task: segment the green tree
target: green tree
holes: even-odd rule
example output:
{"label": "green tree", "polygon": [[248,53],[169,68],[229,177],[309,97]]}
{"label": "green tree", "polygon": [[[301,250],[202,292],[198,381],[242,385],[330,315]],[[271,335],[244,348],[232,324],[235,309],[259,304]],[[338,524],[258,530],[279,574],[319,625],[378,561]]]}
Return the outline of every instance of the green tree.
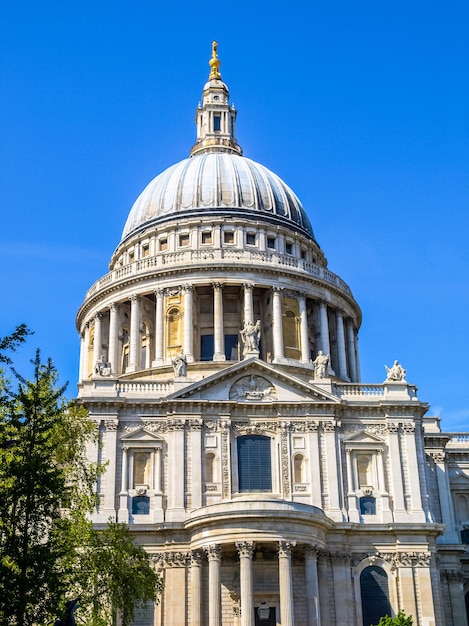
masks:
{"label": "green tree", "polygon": [[411,616],[406,616],[403,611],[399,611],[399,613],[395,617],[391,617],[387,615],[383,617],[381,617],[379,621],[377,626],[412,626],[413,622]]}
{"label": "green tree", "polygon": [[[86,446],[90,440],[97,437],[97,429],[83,408],[65,399],[65,387],[58,384],[58,374],[51,361],[42,362],[38,351],[33,363],[33,377],[28,381],[12,369],[17,381],[17,389],[13,389],[0,372],[0,622],[3,626],[29,626],[52,623],[65,606],[65,601],[76,595],[81,595],[79,614],[88,626],[108,625],[118,610],[126,624],[130,623],[135,609],[140,603],[157,598],[161,584],[143,548],[134,544],[127,527],[112,523],[103,531],[94,530],[90,521],[90,515],[96,503],[95,487],[98,468],[86,462]],[[11,359],[3,352],[16,349],[30,332],[22,325],[10,336],[0,340],[0,361],[11,365]]]}

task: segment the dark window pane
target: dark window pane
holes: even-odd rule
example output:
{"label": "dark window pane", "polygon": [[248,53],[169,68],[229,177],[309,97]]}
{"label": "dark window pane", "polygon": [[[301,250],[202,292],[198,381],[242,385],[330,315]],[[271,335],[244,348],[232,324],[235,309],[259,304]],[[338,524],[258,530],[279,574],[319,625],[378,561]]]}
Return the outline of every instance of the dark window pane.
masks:
{"label": "dark window pane", "polygon": [[215,115],[214,118],[214,131],[220,131],[221,129],[221,118],[219,115]]}
{"label": "dark window pane", "polygon": [[360,511],[361,515],[376,515],[376,502],[375,498],[370,496],[365,497],[361,497],[359,502],[360,506]]}
{"label": "dark window pane", "polygon": [[132,498],[132,515],[148,515],[150,511],[150,500],[148,496],[137,496]]}
{"label": "dark window pane", "polygon": [[225,335],[225,358],[228,360],[238,360],[238,335]]}
{"label": "dark window pane", "polygon": [[271,460],[271,442],[270,438],[262,436],[246,436],[237,438],[238,462],[238,470],[239,492],[265,491],[272,491]]}
{"label": "dark window pane", "polygon": [[386,572],[381,568],[377,566],[371,566],[364,569],[360,577],[361,599],[363,619],[363,626],[368,626],[377,624],[382,616],[391,615],[391,609],[389,599],[388,581]]}
{"label": "dark window pane", "polygon": [[214,347],[214,339],[213,335],[201,335],[201,361],[209,361],[213,359]]}

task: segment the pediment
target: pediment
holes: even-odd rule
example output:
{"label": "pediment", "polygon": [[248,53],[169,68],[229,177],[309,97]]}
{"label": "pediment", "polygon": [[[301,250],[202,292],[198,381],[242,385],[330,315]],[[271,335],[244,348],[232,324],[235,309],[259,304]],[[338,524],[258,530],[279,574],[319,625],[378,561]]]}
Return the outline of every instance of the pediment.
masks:
{"label": "pediment", "polygon": [[169,396],[168,400],[182,399],[255,403],[291,402],[328,403],[339,404],[340,400],[335,396],[275,366],[255,358],[236,363],[204,379],[175,392]]}
{"label": "pediment", "polygon": [[142,428],[127,434],[121,437],[121,441],[128,443],[142,443],[146,442],[153,443],[162,441],[162,439],[154,434],[148,431],[144,428]]}
{"label": "pediment", "polygon": [[384,440],[377,436],[364,430],[362,430],[342,440],[346,446],[353,447],[381,447],[385,444]]}
{"label": "pediment", "polygon": [[469,488],[469,476],[461,470],[457,470],[450,474],[450,482],[451,486],[461,486]]}

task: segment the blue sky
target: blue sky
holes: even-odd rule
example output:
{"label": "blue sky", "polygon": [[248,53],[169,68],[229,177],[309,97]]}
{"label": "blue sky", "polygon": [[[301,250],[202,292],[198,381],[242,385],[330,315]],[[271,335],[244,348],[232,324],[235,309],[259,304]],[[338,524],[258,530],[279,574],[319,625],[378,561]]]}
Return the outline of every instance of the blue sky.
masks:
{"label": "blue sky", "polygon": [[419,397],[431,405],[430,414],[440,414],[447,430],[469,430],[468,236],[469,232],[469,81],[469,4],[463,0],[291,2],[278,9],[271,2],[203,3],[115,2],[54,2],[46,1],[4,4],[0,29],[0,173],[2,288],[0,337],[24,321],[36,332],[16,358],[19,369],[28,374],[27,361],[37,346],[56,363],[62,381],[70,380],[69,395],[74,396],[80,346],[74,320],[87,288],[106,271],[131,206],[146,184],[167,166],[186,157],[195,139],[194,113],[207,75],[212,39],[218,39],[221,71],[238,111],[237,135],[246,155],[275,171],[298,193],[332,269],[349,284],[364,313],[359,345],[364,382],[383,382],[385,365],[397,358],[408,371],[407,380],[419,387]]}

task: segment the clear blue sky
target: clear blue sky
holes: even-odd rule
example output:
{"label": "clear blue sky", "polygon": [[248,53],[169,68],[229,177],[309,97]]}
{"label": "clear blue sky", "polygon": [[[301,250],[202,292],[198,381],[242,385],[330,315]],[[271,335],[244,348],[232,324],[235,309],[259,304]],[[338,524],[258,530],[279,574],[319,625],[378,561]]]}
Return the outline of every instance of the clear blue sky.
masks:
{"label": "clear blue sky", "polygon": [[17,358],[21,370],[28,374],[25,364],[37,346],[56,363],[63,381],[70,380],[69,396],[75,395],[80,344],[73,320],[88,287],[105,272],[133,202],[148,182],[167,166],[186,157],[195,139],[194,113],[207,75],[212,39],[218,39],[222,73],[238,111],[238,138],[246,155],[275,171],[297,192],[307,210],[330,267],[349,284],[364,313],[359,345],[364,382],[383,382],[385,365],[398,358],[408,372],[407,381],[418,385],[420,398],[431,404],[430,414],[440,414],[447,430],[469,430],[469,332],[468,327],[469,141],[469,5],[466,0],[383,1],[305,1],[284,3],[241,1],[232,3],[194,2],[50,2],[4,3],[0,28],[0,168],[2,291],[0,337],[24,321],[36,332]]}

